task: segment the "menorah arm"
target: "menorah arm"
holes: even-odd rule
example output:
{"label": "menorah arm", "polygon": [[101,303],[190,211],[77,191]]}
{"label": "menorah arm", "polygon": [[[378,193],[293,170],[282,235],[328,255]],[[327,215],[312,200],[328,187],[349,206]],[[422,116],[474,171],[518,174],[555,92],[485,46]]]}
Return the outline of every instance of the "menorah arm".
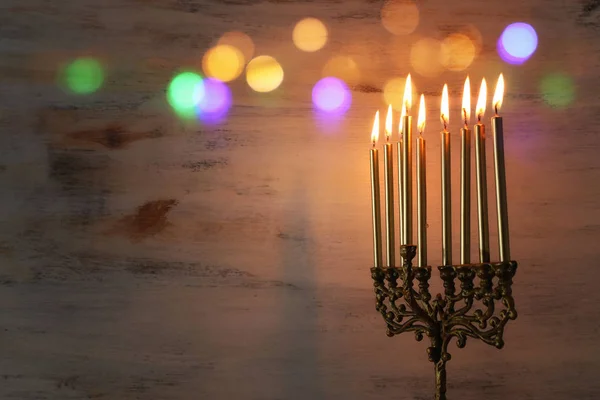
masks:
{"label": "menorah arm", "polygon": [[502,337],[503,333],[504,324],[498,325],[498,327],[486,330],[480,330],[469,322],[454,326],[447,331],[448,337],[456,337],[457,341],[457,346],[460,348],[465,348],[467,336],[468,337],[474,338],[482,340],[486,344],[494,346],[498,348],[502,348],[504,344]]}
{"label": "menorah arm", "polygon": [[[444,324],[447,335],[451,337],[456,337],[458,347],[461,348],[465,346],[467,337],[477,338],[488,344],[500,348],[504,346],[503,337],[504,327],[510,319],[516,319],[517,314],[514,308],[514,301],[512,296],[508,296],[502,297],[502,302],[505,307],[499,314],[499,316],[494,316],[495,306],[494,296],[490,295],[484,297],[482,301],[486,308],[485,312],[478,308],[472,315],[467,315],[468,310],[460,314],[456,313],[446,320]],[[474,303],[473,299],[464,301],[471,307]]]}
{"label": "menorah arm", "polygon": [[403,323],[399,323],[392,320],[386,318],[387,326],[388,336],[393,336],[405,332],[415,332],[417,340],[421,341],[424,335],[430,335],[430,329],[425,325],[423,325],[423,321],[418,317],[413,317]]}
{"label": "menorah arm", "polygon": [[[387,335],[391,336],[405,332],[414,331],[417,340],[422,340],[423,335],[431,335],[431,317],[420,307],[415,305],[414,291],[406,285],[406,275],[404,284],[399,286],[397,281],[401,274],[399,269],[392,267],[384,269],[376,267],[371,269],[372,276],[374,280],[374,290],[376,294],[376,308],[383,316],[387,326]],[[398,300],[404,300],[407,304],[398,304]]]}

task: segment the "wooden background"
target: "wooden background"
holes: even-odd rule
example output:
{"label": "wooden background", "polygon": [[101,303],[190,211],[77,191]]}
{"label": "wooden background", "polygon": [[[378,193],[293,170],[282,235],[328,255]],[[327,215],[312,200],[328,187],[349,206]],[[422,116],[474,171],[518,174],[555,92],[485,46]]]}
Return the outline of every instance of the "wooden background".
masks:
{"label": "wooden background", "polygon": [[[411,334],[387,339],[383,322],[375,310],[369,270],[372,261],[368,164],[368,137],[374,111],[385,107],[380,89],[388,79],[412,72],[417,89],[428,94],[428,158],[430,197],[430,260],[439,263],[439,93],[444,82],[449,83],[454,116],[467,72],[475,90],[484,75],[492,88],[498,74],[503,71],[508,85],[504,108],[513,257],[521,263],[514,289],[519,318],[508,326],[502,352],[471,340],[463,351],[450,346],[454,357],[449,364],[449,396],[454,399],[595,399],[600,397],[599,362],[600,152],[599,41],[600,9],[598,2],[543,0],[497,2],[418,0],[421,19],[415,34],[396,39],[380,25],[381,1],[137,0],[78,1],[5,0],[0,7],[0,394],[1,399],[430,399],[433,392],[432,367],[426,360],[425,343],[416,343]],[[199,65],[203,52],[228,30],[241,30],[253,37],[258,53],[278,57],[286,74],[282,87],[267,96],[250,92],[242,78],[231,84],[235,103],[225,123],[213,126],[183,123],[170,112],[163,93],[174,71],[182,66]],[[466,23],[481,31],[483,49],[468,70],[427,78],[414,74],[408,58],[411,44],[424,35],[439,39]],[[362,85],[375,90],[353,90],[353,106],[343,118],[332,120],[313,114],[309,93],[328,57],[345,51],[359,59]],[[108,77],[102,90],[88,97],[69,94],[55,84],[59,65],[79,55],[91,55],[105,62]],[[506,24],[517,21],[531,22],[539,36],[539,47],[531,60],[518,68],[501,62],[494,45]],[[293,47],[290,34],[296,21],[309,15],[319,18],[329,27],[330,39],[323,51],[308,55]],[[540,80],[552,73],[563,73],[572,80],[576,95],[569,107],[549,107],[540,93]]]}

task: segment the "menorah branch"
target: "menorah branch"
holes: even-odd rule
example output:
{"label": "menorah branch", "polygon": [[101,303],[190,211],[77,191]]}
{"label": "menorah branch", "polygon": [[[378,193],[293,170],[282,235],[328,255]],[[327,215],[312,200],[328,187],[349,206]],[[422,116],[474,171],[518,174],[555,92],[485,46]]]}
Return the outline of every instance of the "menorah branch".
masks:
{"label": "menorah branch", "polygon": [[445,294],[438,294],[433,298],[429,292],[430,267],[413,267],[412,261],[416,253],[416,246],[405,245],[400,247],[403,264],[401,268],[392,266],[387,268],[375,267],[371,269],[376,299],[376,310],[382,314],[387,326],[387,336],[392,336],[405,332],[414,332],[416,339],[420,341],[426,336],[430,338],[431,345],[427,350],[429,360],[435,364],[436,400],[446,400],[446,362],[452,358],[447,349],[450,342],[455,337],[458,348],[464,348],[468,338],[478,339],[499,349],[504,346],[503,336],[504,328],[508,321],[516,319],[517,314],[512,293],[512,279],[516,273],[517,263],[513,261],[503,262],[445,266],[438,267]]}

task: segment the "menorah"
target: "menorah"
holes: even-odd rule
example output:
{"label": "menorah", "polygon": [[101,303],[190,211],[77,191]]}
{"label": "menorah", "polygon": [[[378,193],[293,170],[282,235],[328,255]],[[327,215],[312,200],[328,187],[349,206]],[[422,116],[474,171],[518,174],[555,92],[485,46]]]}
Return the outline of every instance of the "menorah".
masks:
{"label": "menorah", "polygon": [[[421,341],[425,335],[429,337],[432,345],[427,348],[428,358],[435,366],[435,400],[446,400],[446,364],[451,358],[448,348],[451,338],[456,337],[458,348],[464,348],[468,337],[479,339],[488,344],[500,349],[504,346],[503,335],[504,327],[509,320],[517,318],[511,287],[517,265],[515,261],[505,262],[442,266],[438,267],[444,287],[444,296],[437,294],[433,300],[429,290],[429,280],[431,276],[431,267],[413,267],[412,261],[416,253],[416,246],[403,245],[399,251],[404,261],[402,267],[371,268],[376,297],[376,310],[382,314],[387,326],[386,334],[391,337],[404,332],[414,332],[417,341]],[[497,301],[504,306],[498,316],[494,315]],[[456,283],[457,277],[461,288],[457,292]],[[415,278],[418,283],[418,290],[414,289]],[[479,285],[474,285],[476,276],[479,280]],[[476,307],[476,301],[481,303],[482,308]]]}
{"label": "menorah", "polygon": [[[456,338],[458,348],[464,348],[468,338],[478,339],[499,349],[504,347],[503,333],[507,322],[517,317],[512,291],[512,280],[517,270],[517,262],[510,260],[502,118],[498,116],[504,84],[501,74],[494,98],[495,115],[492,121],[500,262],[490,262],[485,149],[485,128],[481,121],[485,108],[486,87],[483,79],[477,107],[478,122],[475,128],[475,155],[479,236],[479,263],[470,263],[470,131],[467,126],[470,106],[470,88],[468,78],[465,84],[462,112],[465,124],[461,132],[461,245],[460,264],[452,264],[450,161],[450,143],[447,129],[448,117],[448,91],[445,85],[442,95],[442,171],[442,265],[438,269],[445,293],[433,297],[429,290],[432,268],[427,263],[427,194],[425,184],[425,142],[422,136],[424,128],[424,97],[421,96],[418,126],[420,135],[417,141],[417,245],[412,244],[412,133],[410,111],[410,93],[412,89],[409,74],[400,126],[400,140],[398,144],[398,179],[400,218],[400,255],[403,261],[400,267],[395,266],[393,149],[389,140],[391,133],[391,107],[386,120],[387,142],[384,147],[384,171],[387,266],[382,263],[378,157],[375,146],[379,128],[379,118],[377,112],[372,135],[374,147],[371,151],[371,184],[373,204],[374,259],[376,264],[371,270],[376,298],[376,310],[381,313],[387,326],[386,334],[391,337],[406,332],[414,332],[417,342],[427,336],[432,344],[427,349],[428,359],[435,365],[435,400],[446,400],[446,364],[451,358],[448,347],[452,338]],[[418,266],[413,265],[413,260],[418,254]]]}

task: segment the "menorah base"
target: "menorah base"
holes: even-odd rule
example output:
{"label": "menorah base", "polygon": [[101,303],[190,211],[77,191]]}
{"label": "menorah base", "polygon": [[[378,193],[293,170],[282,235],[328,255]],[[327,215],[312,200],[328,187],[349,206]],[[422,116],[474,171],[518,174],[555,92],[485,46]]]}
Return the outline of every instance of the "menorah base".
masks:
{"label": "menorah base", "polygon": [[[412,267],[412,261],[416,253],[416,246],[404,245],[400,249],[404,265],[400,268],[392,266],[385,268],[376,267],[371,269],[376,297],[376,310],[381,313],[387,325],[387,336],[392,336],[405,332],[414,332],[417,342],[428,336],[432,344],[427,350],[429,360],[434,363],[435,373],[435,400],[446,400],[446,364],[451,358],[447,348],[452,338],[456,338],[458,348],[464,348],[468,337],[478,339],[499,349],[504,346],[503,334],[506,323],[517,318],[517,314],[512,295],[512,279],[516,273],[517,263],[513,261],[505,262],[444,266],[438,267],[444,288],[444,296],[438,293],[433,300],[429,290],[429,280],[431,276],[431,267]],[[503,309],[496,313],[496,301],[502,305]],[[460,290],[456,290],[455,281],[457,277],[460,283]],[[415,279],[418,283],[418,291],[414,287]],[[477,287],[475,283],[476,277],[478,281]]]}

